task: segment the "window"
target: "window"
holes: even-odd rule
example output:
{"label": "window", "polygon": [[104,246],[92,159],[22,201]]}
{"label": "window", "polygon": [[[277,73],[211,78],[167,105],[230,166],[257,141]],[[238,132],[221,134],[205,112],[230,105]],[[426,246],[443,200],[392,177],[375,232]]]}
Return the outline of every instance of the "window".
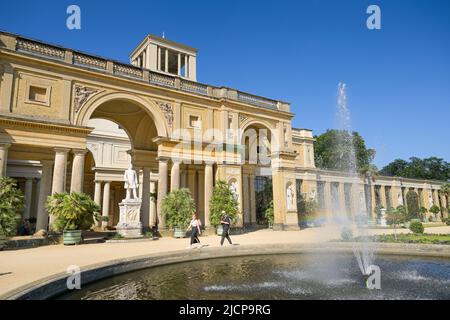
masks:
{"label": "window", "polygon": [[33,85],[29,85],[27,91],[27,102],[32,103],[42,104],[48,106],[50,102],[49,100],[50,96],[50,88],[48,87],[37,86]]}
{"label": "window", "polygon": [[201,125],[199,116],[191,115],[189,117],[189,125],[191,128],[200,129]]}

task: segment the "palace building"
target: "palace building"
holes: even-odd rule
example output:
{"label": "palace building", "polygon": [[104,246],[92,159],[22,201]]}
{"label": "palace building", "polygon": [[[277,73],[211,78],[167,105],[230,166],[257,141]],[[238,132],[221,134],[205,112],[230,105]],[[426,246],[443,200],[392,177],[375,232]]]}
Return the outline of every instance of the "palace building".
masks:
{"label": "palace building", "polygon": [[14,177],[25,194],[26,204],[22,217],[37,217],[37,229],[46,229],[52,223],[44,206],[48,195],[59,192],[86,192],[102,207],[102,215],[111,217],[102,227],[115,227],[119,218],[119,202],[124,198],[123,173],[130,163],[139,174],[139,195],[142,201],[141,222],[145,228],[157,227],[163,231],[166,227],[160,208],[162,200],[169,191],[179,188],[188,188],[192,194],[202,221],[209,227],[209,202],[215,182],[220,179],[228,183],[239,202],[238,227],[255,225],[262,221],[263,214],[259,205],[262,191],[271,188],[275,213],[274,230],[299,229],[299,202],[307,199],[317,201],[320,213],[329,218],[344,212],[350,216],[368,213],[375,219],[375,207],[387,207],[405,204],[408,192],[416,192],[421,206],[429,208],[434,204],[445,208],[449,200],[438,192],[443,182],[406,179],[378,176],[367,179],[358,175],[317,169],[314,160],[314,140],[312,130],[292,128],[293,113],[289,103],[259,96],[231,88],[214,86],[197,82],[197,49],[149,34],[131,54],[129,64],[3,32],[0,36],[0,176]]}

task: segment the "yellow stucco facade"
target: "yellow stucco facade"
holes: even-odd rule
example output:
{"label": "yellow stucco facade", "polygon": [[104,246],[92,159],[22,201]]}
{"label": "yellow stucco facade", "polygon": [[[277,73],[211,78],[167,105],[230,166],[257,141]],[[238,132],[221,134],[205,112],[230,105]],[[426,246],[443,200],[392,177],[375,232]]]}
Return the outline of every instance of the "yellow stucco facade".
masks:
{"label": "yellow stucco facade", "polygon": [[[378,194],[383,205],[399,205],[402,201],[402,188],[420,190],[422,206],[428,207],[433,203],[446,204],[447,199],[438,195],[439,181],[421,181],[380,177],[370,181],[343,173],[318,170],[314,162],[314,139],[311,130],[292,128],[293,115],[289,103],[261,97],[229,88],[211,86],[197,82],[196,50],[156,37],[149,37],[133,52],[130,65],[6,33],[0,33],[0,174],[19,178],[28,198],[24,215],[38,217],[38,228],[47,228],[49,221],[44,205],[47,196],[55,192],[70,191],[83,191],[90,194],[102,207],[103,215],[113,217],[109,222],[112,227],[117,220],[117,204],[123,196],[120,175],[129,158],[140,175],[142,204],[141,219],[144,227],[166,228],[160,212],[161,200],[171,190],[182,187],[190,189],[205,225],[209,226],[209,201],[215,180],[225,180],[235,192],[239,203],[238,227],[256,224],[260,218],[255,193],[262,176],[272,184],[275,216],[274,229],[299,229],[298,197],[319,201],[319,211],[329,218],[339,210],[355,215],[367,210],[373,213]],[[93,119],[104,119],[116,124],[127,134],[123,136],[95,133],[90,125]],[[178,65],[172,66],[171,61],[161,62],[161,50],[178,50]],[[158,192],[157,204],[147,195]]]}

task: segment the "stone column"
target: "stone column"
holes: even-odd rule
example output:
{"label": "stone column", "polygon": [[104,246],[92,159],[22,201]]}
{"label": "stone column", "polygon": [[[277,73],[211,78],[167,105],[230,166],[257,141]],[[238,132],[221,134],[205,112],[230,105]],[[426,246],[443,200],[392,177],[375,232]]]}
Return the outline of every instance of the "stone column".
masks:
{"label": "stone column", "polygon": [[162,201],[165,197],[167,195],[168,179],[168,160],[166,159],[159,159],[159,170],[158,174],[159,178],[158,183],[158,190],[157,207],[158,225],[158,229],[165,229],[166,227],[165,222],[165,218],[161,211]]}
{"label": "stone column", "polygon": [[[149,221],[150,227],[153,227],[157,225],[156,220],[157,216],[156,215],[156,204],[155,199],[153,196],[150,201],[150,223]],[[155,181],[151,181],[150,186],[150,193],[154,194],[156,190],[156,183]]]}
{"label": "stone column", "polygon": [[204,223],[205,227],[207,228],[211,226],[210,221],[210,207],[209,203],[213,193],[213,165],[209,163],[207,163],[205,167],[205,185],[204,192],[204,216],[205,214]]}
{"label": "stone column", "polygon": [[51,195],[52,168],[53,161],[45,160],[41,161],[42,165],[42,170],[40,184],[38,202],[37,216],[36,227],[36,232],[42,229],[47,230],[48,226],[48,213],[45,207],[48,195]]}
{"label": "stone column", "polygon": [[25,184],[25,195],[24,193],[25,199],[25,205],[24,209],[23,218],[26,219],[30,218],[31,212],[31,206],[33,191],[33,179],[31,178],[27,178]]}
{"label": "stone column", "polygon": [[[65,192],[65,186],[67,169],[67,161],[68,153],[71,149],[63,148],[55,148],[55,156],[53,176],[52,189],[52,194],[57,193],[61,193]],[[73,177],[73,172],[72,175]]]}
{"label": "stone column", "polygon": [[6,176],[7,165],[8,151],[8,150],[11,145],[12,144],[1,144],[0,147],[0,177]]}
{"label": "stone column", "polygon": [[[104,217],[109,217],[110,203],[110,196],[111,182],[109,181],[105,181],[104,184],[103,196],[102,215]],[[106,228],[108,226],[108,222],[104,221],[102,221],[102,228]]]}
{"label": "stone column", "polygon": [[95,185],[94,200],[97,204],[101,206],[102,204],[101,195],[102,181],[96,180],[95,181]]}
{"label": "stone column", "polygon": [[180,188],[180,162],[176,161],[174,161],[171,170],[171,186],[170,190],[172,191],[176,190]]}
{"label": "stone column", "polygon": [[250,199],[249,182],[249,178],[248,174],[244,173],[242,176],[242,188],[243,192],[241,196],[243,201],[243,220],[244,224],[246,224],[250,222],[250,214],[251,216],[250,209]]}
{"label": "stone column", "polygon": [[250,198],[251,217],[250,221],[252,224],[256,224],[256,204],[255,185],[255,176],[254,174],[250,174]]}
{"label": "stone column", "polygon": [[327,181],[324,184],[324,188],[325,208],[326,214],[328,221],[330,221],[331,223],[333,216],[332,202],[331,189],[331,183]]}
{"label": "stone column", "polygon": [[83,192],[84,176],[84,172],[85,156],[88,150],[84,149],[74,149],[73,152],[74,153],[73,160],[72,170],[71,183],[71,192]]}
{"label": "stone column", "polygon": [[343,182],[339,182],[338,190],[339,208],[340,213],[338,214],[342,217],[347,217],[349,216],[349,212],[347,210],[345,198],[345,183]]}
{"label": "stone column", "polygon": [[144,230],[148,230],[150,226],[150,177],[151,171],[149,167],[144,167],[143,169],[142,188],[142,195],[141,216],[141,220],[142,226]]}

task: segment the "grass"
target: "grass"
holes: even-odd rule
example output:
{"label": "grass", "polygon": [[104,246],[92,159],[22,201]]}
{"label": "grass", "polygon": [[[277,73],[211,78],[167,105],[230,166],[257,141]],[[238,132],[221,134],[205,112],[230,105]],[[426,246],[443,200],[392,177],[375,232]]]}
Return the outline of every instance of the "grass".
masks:
{"label": "grass", "polygon": [[[375,235],[368,238],[373,242],[396,243],[409,243],[430,244],[437,244],[450,245],[450,234],[398,234],[396,240],[395,235],[391,234],[387,235],[386,234],[382,235]],[[353,241],[357,241],[362,240],[358,237],[352,239]]]}

